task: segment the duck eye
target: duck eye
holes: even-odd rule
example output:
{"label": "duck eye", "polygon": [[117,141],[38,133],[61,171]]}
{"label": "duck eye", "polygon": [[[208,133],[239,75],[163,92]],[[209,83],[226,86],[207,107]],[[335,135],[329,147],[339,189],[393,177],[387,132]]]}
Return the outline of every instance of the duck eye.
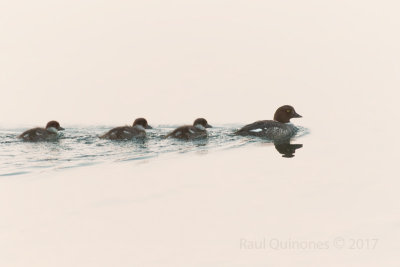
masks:
{"label": "duck eye", "polygon": [[290,113],[292,111],[288,109],[288,110],[285,111],[288,113]]}

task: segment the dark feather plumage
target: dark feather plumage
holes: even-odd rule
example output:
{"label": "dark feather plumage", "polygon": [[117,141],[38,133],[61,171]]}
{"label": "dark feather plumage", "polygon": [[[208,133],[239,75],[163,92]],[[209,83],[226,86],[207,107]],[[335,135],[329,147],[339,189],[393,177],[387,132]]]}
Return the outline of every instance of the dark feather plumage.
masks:
{"label": "dark feather plumage", "polygon": [[37,127],[39,128],[34,128],[26,131],[22,133],[19,137],[25,141],[31,141],[35,142],[38,141],[53,140],[57,139],[58,135],[57,133],[51,132],[43,128],[41,128]]}
{"label": "dark feather plumage", "polygon": [[297,129],[294,125],[290,124],[286,124],[270,120],[263,120],[261,121],[257,121],[251,124],[245,126],[236,132],[236,134],[241,135],[249,135],[267,138],[273,140],[285,138],[288,138],[292,136],[296,133]]}
{"label": "dark feather plumage", "polygon": [[146,136],[146,132],[142,129],[136,128],[138,127],[124,126],[120,126],[122,127],[117,127],[110,130],[105,134],[99,137],[103,139],[118,140],[131,139],[135,137],[144,137]]}
{"label": "dark feather plumage", "polygon": [[206,137],[207,137],[207,131],[205,130],[201,130],[193,126],[187,125],[188,126],[183,126],[179,127],[166,136],[167,137],[171,137],[181,139],[186,139],[186,140],[199,138]]}
{"label": "dark feather plumage", "polygon": [[187,125],[179,127],[166,136],[166,138],[170,137],[175,138],[188,140],[191,139],[203,138],[208,136],[206,129],[207,128],[212,128],[212,126],[208,124],[207,120],[203,118],[199,118],[194,121],[193,125]]}

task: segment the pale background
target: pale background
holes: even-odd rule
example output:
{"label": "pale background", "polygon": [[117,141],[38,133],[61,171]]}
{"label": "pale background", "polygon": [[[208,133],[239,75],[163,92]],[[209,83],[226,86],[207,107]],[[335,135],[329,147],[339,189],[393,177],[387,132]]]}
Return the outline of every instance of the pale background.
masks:
{"label": "pale background", "polygon": [[397,114],[397,91],[400,85],[400,22],[398,1],[186,1],[17,1],[2,1],[0,5],[0,89],[2,94],[0,105],[0,125],[44,125],[48,120],[55,119],[64,124],[118,124],[131,123],[135,117],[144,116],[154,124],[187,123],[202,115],[212,123],[251,122],[257,119],[270,119],[277,106],[291,103],[304,118],[303,124],[309,124],[307,120],[319,113],[320,120],[328,120],[332,114],[347,119],[374,115],[378,109],[386,114]]}
{"label": "pale background", "polygon": [[[237,267],[250,266],[374,266],[399,267],[400,231],[398,147],[399,117],[398,105],[400,82],[400,4],[396,1],[87,1],[0,1],[0,118],[1,136],[0,165],[10,159],[16,170],[32,162],[40,162],[37,172],[0,178],[0,266],[72,267],[195,266]],[[136,116],[145,116],[152,125],[188,123],[198,116],[205,116],[211,124],[234,123],[238,125],[260,119],[270,119],[277,106],[291,103],[303,117],[292,121],[311,132],[292,141],[303,146],[292,159],[281,157],[272,144],[258,139],[251,143],[243,137],[243,146],[223,150],[224,142],[217,149],[209,144],[198,147],[193,143],[170,143],[155,137],[149,138],[146,148],[150,151],[155,143],[176,148],[187,146],[195,153],[166,153],[154,158],[117,163],[105,155],[98,165],[60,169],[56,165],[66,154],[72,153],[72,163],[82,157],[93,156],[94,149],[121,153],[128,148],[137,153],[135,143],[108,143],[108,147],[89,145],[85,136],[96,136],[89,130],[130,123]],[[244,238],[250,240],[271,238],[330,242],[328,250],[302,250],[240,249],[240,241]],[[15,136],[26,127],[45,124],[49,119],[57,119],[66,127],[65,136],[59,143],[43,144],[18,142]],[[375,249],[334,248],[331,243],[337,237],[365,240],[380,239]],[[78,145],[71,145],[71,140],[84,140]],[[90,123],[108,126],[84,127]],[[73,135],[78,128],[84,130]]]}

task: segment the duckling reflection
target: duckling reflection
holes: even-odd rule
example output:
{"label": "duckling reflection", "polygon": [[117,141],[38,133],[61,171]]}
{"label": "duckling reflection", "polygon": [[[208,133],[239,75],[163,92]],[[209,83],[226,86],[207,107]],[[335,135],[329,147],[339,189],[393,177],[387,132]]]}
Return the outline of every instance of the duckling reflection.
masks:
{"label": "duckling reflection", "polygon": [[296,150],[301,148],[304,146],[301,144],[292,144],[290,143],[290,139],[286,139],[286,140],[279,141],[275,141],[274,144],[275,147],[277,151],[281,154],[282,154],[282,157],[291,158],[295,156],[294,154]]}

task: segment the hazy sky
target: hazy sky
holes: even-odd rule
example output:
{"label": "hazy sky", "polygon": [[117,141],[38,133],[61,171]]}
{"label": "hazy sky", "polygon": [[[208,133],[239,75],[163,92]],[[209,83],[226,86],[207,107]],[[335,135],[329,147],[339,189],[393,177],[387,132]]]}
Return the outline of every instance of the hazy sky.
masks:
{"label": "hazy sky", "polygon": [[284,104],[292,104],[306,121],[318,113],[330,114],[351,112],[351,116],[363,116],[377,110],[396,111],[400,85],[400,21],[398,1],[243,1],[189,0],[131,1],[43,0],[1,1],[0,10],[0,124],[43,125],[53,118],[64,124],[82,123],[119,125],[132,122],[135,117],[145,116],[152,124],[192,122],[195,117],[204,116],[212,123],[249,122],[271,118],[275,109]]}

